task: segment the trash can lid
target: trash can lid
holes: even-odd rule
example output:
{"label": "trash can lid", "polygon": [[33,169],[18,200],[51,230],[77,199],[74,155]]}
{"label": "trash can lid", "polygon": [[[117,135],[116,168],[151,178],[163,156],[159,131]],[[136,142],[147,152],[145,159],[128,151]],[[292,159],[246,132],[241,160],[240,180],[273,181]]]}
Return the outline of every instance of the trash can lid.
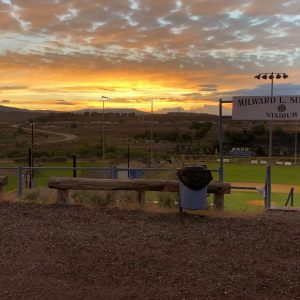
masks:
{"label": "trash can lid", "polygon": [[210,170],[208,170],[206,165],[199,165],[197,166],[184,166],[180,168],[178,168],[176,173],[182,183],[189,188],[194,190],[197,191],[204,188],[205,187],[211,182],[213,178],[211,174]]}

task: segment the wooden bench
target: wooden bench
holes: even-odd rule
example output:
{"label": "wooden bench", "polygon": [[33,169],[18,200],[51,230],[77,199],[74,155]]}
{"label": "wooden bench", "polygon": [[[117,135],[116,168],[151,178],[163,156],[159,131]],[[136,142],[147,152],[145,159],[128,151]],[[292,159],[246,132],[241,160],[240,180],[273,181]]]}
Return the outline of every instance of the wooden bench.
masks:
{"label": "wooden bench", "polygon": [[[64,204],[68,202],[69,194],[69,190],[104,190],[108,191],[121,190],[133,190],[137,191],[139,201],[142,208],[145,203],[145,192],[148,191],[175,192],[179,192],[179,180],[170,180],[136,179],[132,180],[124,179],[103,179],[83,178],[61,177],[50,177],[48,184],[49,188],[57,189],[57,203]],[[231,191],[231,185],[228,183],[220,183],[216,182],[208,185],[207,193],[214,193],[214,208],[221,210],[224,208],[224,194],[229,194]]]}
{"label": "wooden bench", "polygon": [[2,198],[4,191],[4,186],[7,185],[8,181],[8,177],[6,176],[0,176],[0,200],[2,200]]}

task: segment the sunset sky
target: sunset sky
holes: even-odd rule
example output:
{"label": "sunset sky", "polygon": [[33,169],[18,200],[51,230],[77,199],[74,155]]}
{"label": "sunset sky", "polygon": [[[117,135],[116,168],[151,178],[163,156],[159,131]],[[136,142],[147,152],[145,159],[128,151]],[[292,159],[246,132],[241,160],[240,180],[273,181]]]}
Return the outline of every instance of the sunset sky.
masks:
{"label": "sunset sky", "polygon": [[257,80],[253,76],[261,72],[285,72],[290,76],[287,80],[275,80],[275,94],[286,95],[300,95],[300,0],[112,0],[0,0],[0,92],[0,105],[34,109],[51,109],[66,111],[89,108],[102,108],[101,96],[112,98],[105,104],[105,108],[134,108],[149,111],[153,99],[155,112],[161,112],[183,110],[187,111],[216,113],[218,98],[230,99],[234,95],[270,95],[270,80]]}

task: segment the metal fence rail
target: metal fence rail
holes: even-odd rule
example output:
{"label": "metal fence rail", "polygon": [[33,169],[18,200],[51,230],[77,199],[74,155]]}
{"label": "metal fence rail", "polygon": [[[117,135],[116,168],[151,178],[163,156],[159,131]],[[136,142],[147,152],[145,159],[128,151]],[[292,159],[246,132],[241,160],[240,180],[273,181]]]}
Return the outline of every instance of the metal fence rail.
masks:
{"label": "metal fence rail", "polygon": [[[135,168],[101,167],[90,167],[56,166],[28,167],[29,166],[21,166],[1,167],[0,166],[0,170],[9,171],[13,171],[13,173],[7,176],[17,177],[17,191],[18,197],[22,197],[24,186],[24,184],[27,180],[26,176],[30,176],[30,188],[36,186],[36,179],[43,176],[42,171],[57,171],[56,175],[61,171],[70,171],[70,174],[66,176],[77,177],[77,171],[81,172],[79,173],[80,177],[89,177],[107,179],[131,179],[138,178],[142,176],[149,176],[150,179],[152,174],[156,174],[159,172],[165,172],[169,173],[171,177],[176,178],[176,168]],[[211,172],[219,172],[219,169],[210,169]],[[163,176],[167,178],[167,175]]]}

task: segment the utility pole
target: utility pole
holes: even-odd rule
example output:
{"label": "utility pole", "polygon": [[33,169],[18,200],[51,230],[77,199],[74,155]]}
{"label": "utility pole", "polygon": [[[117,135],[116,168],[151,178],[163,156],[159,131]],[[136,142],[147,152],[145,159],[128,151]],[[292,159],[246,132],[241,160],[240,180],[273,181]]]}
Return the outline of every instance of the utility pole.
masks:
{"label": "utility pole", "polygon": [[31,159],[30,157],[31,161],[31,167],[32,169],[30,171],[30,180],[29,187],[32,188],[33,186],[34,169],[33,171],[34,163],[34,123],[31,123]]}
{"label": "utility pole", "polygon": [[105,100],[110,100],[110,98],[108,97],[102,96],[102,104],[103,102],[102,111],[102,159],[104,163],[105,159],[105,146],[104,129],[104,104]]}

